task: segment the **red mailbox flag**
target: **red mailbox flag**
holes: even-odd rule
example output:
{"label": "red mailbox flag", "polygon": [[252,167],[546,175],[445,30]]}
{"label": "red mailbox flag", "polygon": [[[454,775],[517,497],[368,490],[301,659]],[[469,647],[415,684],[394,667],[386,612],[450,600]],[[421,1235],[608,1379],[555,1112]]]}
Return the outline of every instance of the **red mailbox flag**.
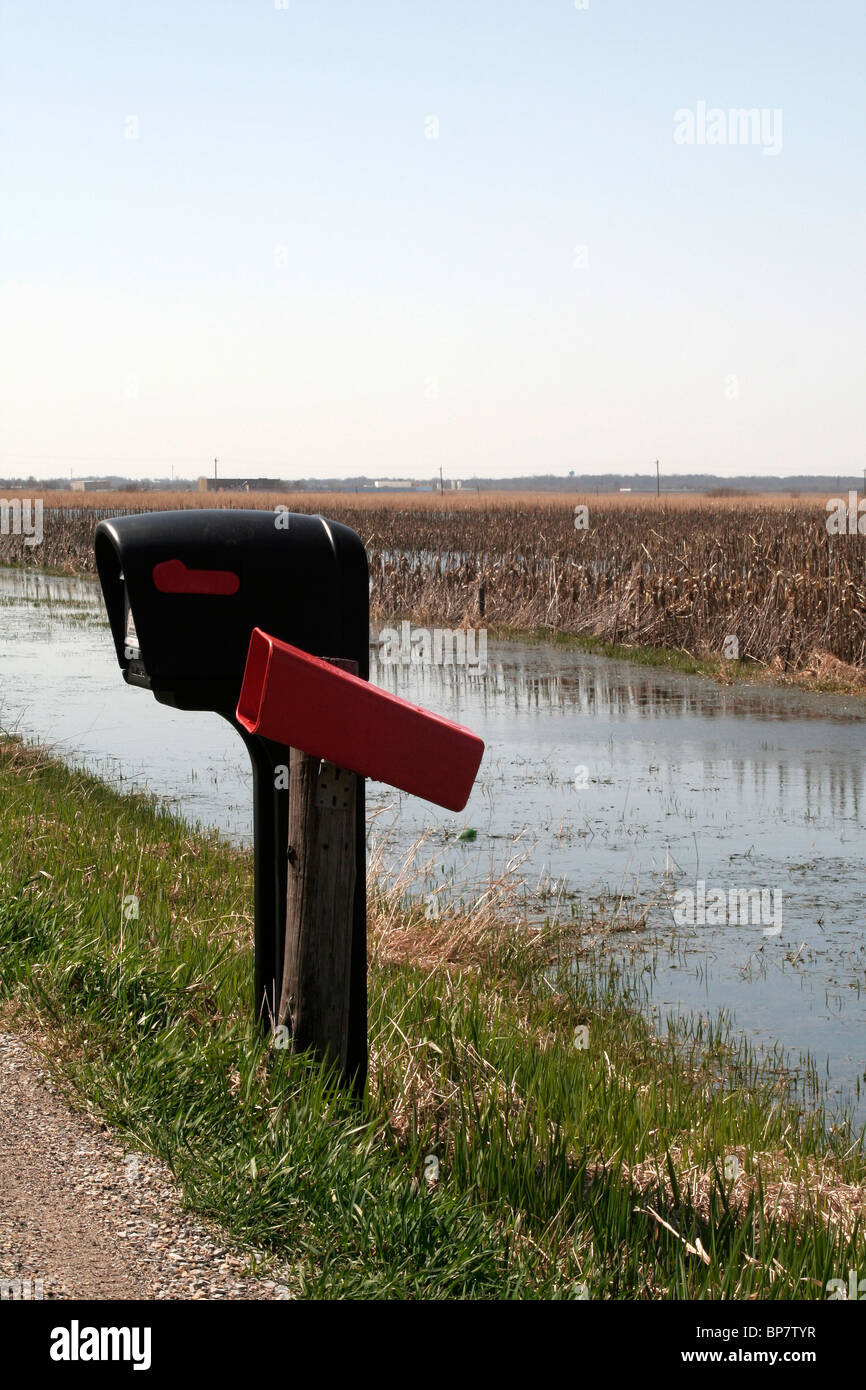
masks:
{"label": "red mailbox flag", "polygon": [[405,701],[361,679],[255,628],[252,633],[236,716],[239,723],[250,732],[297,749],[364,776],[377,779],[454,811],[461,811],[468,800],[484,750],[483,740],[466,728]]}

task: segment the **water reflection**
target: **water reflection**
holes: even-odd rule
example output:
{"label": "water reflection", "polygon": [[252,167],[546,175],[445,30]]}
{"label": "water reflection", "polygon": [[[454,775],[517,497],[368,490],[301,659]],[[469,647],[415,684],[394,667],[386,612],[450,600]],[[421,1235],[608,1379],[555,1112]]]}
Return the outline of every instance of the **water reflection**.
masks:
{"label": "water reflection", "polygon": [[[707,1011],[725,1006],[755,1042],[774,1042],[827,1060],[834,1088],[847,1095],[866,1066],[866,900],[860,848],[863,842],[862,741],[865,702],[846,697],[743,686],[723,687],[703,679],[640,669],[552,646],[489,643],[487,670],[377,665],[376,680],[385,688],[473,727],[488,744],[478,782],[466,810],[458,817],[371,782],[368,802],[398,855],[426,832],[432,865],[427,891],[466,891],[519,855],[530,886],[542,885],[537,911],[585,912],[598,902],[647,921],[641,932],[623,936],[623,950],[647,949],[654,963],[653,1000],[659,1006]],[[180,714],[121,684],[96,583],[0,570],[0,721],[47,742],[121,786],[148,786],[186,815],[243,842],[251,836],[250,778],[245,750],[234,732],[216,716]],[[772,938],[750,923],[676,927],[672,913],[673,893],[701,881],[720,891],[775,889],[783,901],[783,930]]]}

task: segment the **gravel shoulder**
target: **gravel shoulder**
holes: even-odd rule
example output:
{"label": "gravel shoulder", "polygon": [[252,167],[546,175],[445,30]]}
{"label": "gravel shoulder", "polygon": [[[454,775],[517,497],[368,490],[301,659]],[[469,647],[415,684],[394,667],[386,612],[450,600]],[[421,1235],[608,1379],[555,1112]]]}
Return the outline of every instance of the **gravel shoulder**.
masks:
{"label": "gravel shoulder", "polygon": [[167,1166],[151,1156],[132,1152],[102,1123],[72,1108],[51,1081],[37,1052],[20,1034],[0,1031],[0,1296],[5,1298],[86,1299],[195,1299],[260,1300],[289,1298],[287,1287],[272,1279],[245,1277],[250,1255],[226,1246],[218,1234],[183,1212],[180,1193]]}

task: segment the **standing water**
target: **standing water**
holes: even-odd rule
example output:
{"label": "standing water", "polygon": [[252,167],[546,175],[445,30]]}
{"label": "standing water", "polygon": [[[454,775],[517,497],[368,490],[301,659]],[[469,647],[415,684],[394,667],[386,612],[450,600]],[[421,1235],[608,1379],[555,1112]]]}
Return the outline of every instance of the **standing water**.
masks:
{"label": "standing water", "polygon": [[[861,1123],[866,1117],[859,1086],[866,1067],[866,878],[860,853],[866,816],[861,751],[866,704],[858,699],[743,685],[723,687],[701,678],[662,673],[542,644],[490,643],[485,669],[376,663],[374,680],[396,693],[473,728],[488,747],[466,811],[456,816],[375,783],[367,784],[376,835],[384,833],[397,859],[423,834],[429,870],[418,891],[462,893],[516,865],[530,885],[529,912],[619,918],[616,949],[644,960],[651,1000],[661,1011],[729,1012],[736,1027],[757,1045],[780,1045],[797,1057],[810,1053],[827,1073],[829,1094],[853,1105]],[[0,723],[120,787],[149,790],[192,822],[213,826],[239,844],[252,840],[251,780],[245,748],[228,723],[213,715],[176,712],[121,682],[97,583],[0,569]]]}

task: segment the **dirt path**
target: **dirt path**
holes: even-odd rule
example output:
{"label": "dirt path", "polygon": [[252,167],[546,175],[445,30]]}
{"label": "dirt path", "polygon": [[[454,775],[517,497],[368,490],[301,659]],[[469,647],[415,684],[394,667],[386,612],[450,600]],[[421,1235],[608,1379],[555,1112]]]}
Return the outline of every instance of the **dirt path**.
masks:
{"label": "dirt path", "polygon": [[151,1157],[129,1152],[101,1123],[71,1109],[49,1080],[37,1054],[20,1035],[0,1031],[0,1298],[26,1297],[104,1299],[276,1299],[288,1297],[286,1288],[273,1280],[243,1278],[248,1258],[220,1243],[219,1238],[182,1211],[178,1190],[166,1165]]}

